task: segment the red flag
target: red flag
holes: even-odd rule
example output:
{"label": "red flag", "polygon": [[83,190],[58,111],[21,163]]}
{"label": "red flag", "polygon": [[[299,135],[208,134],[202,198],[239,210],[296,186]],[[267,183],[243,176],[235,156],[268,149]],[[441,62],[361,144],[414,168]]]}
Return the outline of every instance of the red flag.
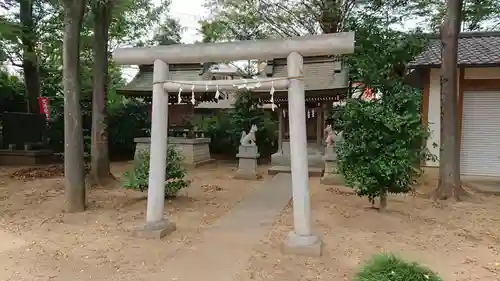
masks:
{"label": "red flag", "polygon": [[39,106],[40,112],[40,114],[44,114],[45,115],[47,120],[49,121],[50,119],[49,101],[50,100],[46,97],[38,97]]}

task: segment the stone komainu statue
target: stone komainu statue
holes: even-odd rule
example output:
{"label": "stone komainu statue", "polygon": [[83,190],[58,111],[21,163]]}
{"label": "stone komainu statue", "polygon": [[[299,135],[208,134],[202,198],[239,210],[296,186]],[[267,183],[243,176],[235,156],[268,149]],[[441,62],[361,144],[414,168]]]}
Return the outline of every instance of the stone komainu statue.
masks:
{"label": "stone komainu statue", "polygon": [[241,140],[240,138],[240,144],[243,145],[250,145],[254,146],[256,145],[255,140],[255,132],[257,131],[257,127],[256,125],[252,125],[250,130],[248,134],[247,135],[245,131],[242,132]]}

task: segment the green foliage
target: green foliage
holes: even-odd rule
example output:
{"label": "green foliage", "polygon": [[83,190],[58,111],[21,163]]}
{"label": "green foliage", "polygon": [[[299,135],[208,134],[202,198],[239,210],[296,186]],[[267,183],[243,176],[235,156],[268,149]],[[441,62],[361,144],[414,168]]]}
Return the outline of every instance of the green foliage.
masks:
{"label": "green foliage", "polygon": [[[122,102],[113,102],[109,101],[108,132],[109,151],[111,156],[122,159],[130,159],[134,153],[135,147],[134,138],[149,135],[150,122],[148,118],[148,104],[133,99],[129,99]],[[48,139],[50,148],[57,152],[64,152],[64,127],[63,104],[63,98],[54,97],[50,99],[51,119],[48,123]],[[84,141],[84,151],[90,154],[91,138],[91,103],[82,99],[81,104],[83,118],[82,121]]]}
{"label": "green foliage", "polygon": [[378,85],[386,83],[386,81],[400,81],[404,77],[407,63],[411,61],[416,55],[422,52],[426,44],[426,40],[420,31],[406,32],[396,31],[390,27],[391,22],[385,22],[375,15],[362,15],[358,18],[349,20],[346,24],[346,29],[355,31],[355,49],[354,53],[345,57],[346,62],[349,66],[351,82],[362,82],[366,85]]}
{"label": "green foliage", "polygon": [[[175,197],[179,190],[188,186],[189,182],[185,180],[186,174],[186,169],[182,167],[182,155],[173,147],[169,145],[167,152],[167,161],[165,185],[165,197]],[[122,186],[125,188],[143,191],[147,190],[149,177],[150,153],[147,149],[139,153],[138,158],[134,162],[133,168],[123,173],[123,177]]]}
{"label": "green foliage", "polygon": [[[479,1],[475,0],[463,0],[462,23],[462,31],[473,31],[496,30],[500,21],[500,2],[496,0],[483,0]],[[446,1],[424,0],[413,0],[407,4],[408,10],[414,12],[413,16],[417,16],[420,21],[428,25],[431,30],[438,32],[441,23],[446,13]]]}
{"label": "green foliage", "polygon": [[256,143],[259,148],[261,155],[269,155],[276,151],[275,145],[277,140],[277,122],[270,112],[259,108],[259,103],[252,98],[249,92],[241,92],[237,94],[236,101],[233,108],[226,113],[221,113],[212,117],[206,118],[197,125],[202,131],[206,131],[211,138],[211,151],[214,153],[229,153],[236,156],[240,142],[242,131],[248,132],[253,123],[259,128],[256,134]]}
{"label": "green foliage", "polygon": [[209,117],[205,117],[201,119],[196,121],[196,125],[198,129],[206,133],[207,136],[211,138],[210,148],[210,152],[214,154],[225,154],[227,153],[232,154],[234,151],[233,147],[234,143],[232,136],[226,132],[230,131],[232,126],[230,118],[227,111],[225,111]]}
{"label": "green foliage", "polygon": [[16,76],[12,76],[6,71],[0,69],[0,113],[6,111],[14,112],[19,111],[23,111],[26,109],[26,105],[24,97],[24,85],[22,81]]}
{"label": "green foliage", "polygon": [[229,115],[231,122],[231,126],[227,132],[231,137],[232,143],[232,147],[236,153],[240,143],[242,130],[246,130],[247,134],[252,125],[256,125],[258,129],[256,133],[256,143],[258,146],[261,153],[265,155],[275,152],[274,145],[277,139],[277,121],[273,119],[270,112],[258,108],[259,104],[256,100],[251,98],[251,94],[248,92],[239,92],[233,108],[230,110]]}
{"label": "green foliage", "polygon": [[[48,129],[47,133],[48,143],[49,147],[56,152],[64,152],[64,101],[62,97],[56,97],[58,96],[49,98],[50,115],[50,119],[48,123]],[[80,103],[82,115],[83,140],[84,142],[84,152],[90,153],[91,141],[91,103],[87,100],[81,100]]]}
{"label": "green foliage", "polygon": [[326,120],[326,124],[330,124],[331,125],[333,130],[337,132],[343,131],[343,122],[342,120],[344,111],[344,107],[340,105],[337,105],[332,108],[330,115]]}
{"label": "green foliage", "polygon": [[[378,15],[365,14],[356,19],[351,19],[346,22],[346,28],[356,31],[356,40],[355,53],[346,57],[346,61],[350,68],[351,81],[360,82],[376,91],[380,91],[384,95],[380,101],[370,102],[352,98],[348,98],[345,106],[333,112],[332,122],[335,129],[343,132],[343,140],[337,146],[339,172],[344,176],[346,185],[355,188],[359,196],[366,196],[373,202],[374,198],[386,195],[388,193],[405,193],[410,191],[415,180],[421,173],[419,166],[421,160],[432,158],[427,149],[422,149],[422,142],[429,134],[421,125],[420,110],[421,96],[420,92],[403,84],[405,73],[405,65],[424,49],[425,41],[419,32],[405,33],[391,29],[391,21],[383,21]],[[385,202],[381,202],[381,207],[385,208]]]}
{"label": "green foliage", "polygon": [[231,1],[224,1],[223,5],[219,0],[209,0],[206,5],[217,15],[209,20],[204,20],[200,21],[201,29],[203,36],[203,42],[231,41],[234,40],[247,40],[267,38],[270,33],[266,25],[264,20],[258,10],[254,0],[246,1],[235,0]]}
{"label": "green foliage", "polygon": [[151,46],[156,44],[161,45],[165,45],[180,44],[183,30],[184,30],[177,19],[167,18],[163,24],[158,29],[151,42]]}
{"label": "green foliage", "polygon": [[138,137],[149,136],[149,130],[151,124],[148,118],[148,106],[146,103],[135,100],[126,100],[125,102],[112,105],[109,110],[108,133],[110,154],[115,155],[131,155],[134,151],[135,147],[134,138]]}
{"label": "green foliage", "polygon": [[[17,67],[22,67],[24,44],[22,37],[30,38],[29,42],[35,46],[35,54],[26,58],[38,64],[41,83],[41,95],[47,97],[55,97],[62,96],[62,40],[64,28],[62,4],[57,1],[39,0],[29,1],[33,7],[32,12],[33,28],[23,28],[19,18],[20,0],[7,0],[2,7],[5,11],[0,17],[0,58],[2,62],[6,61]],[[132,0],[109,1],[105,0],[89,0],[80,35],[81,39],[80,63],[82,98],[90,98],[92,91],[92,75],[91,68],[93,64],[92,49],[94,45],[93,32],[94,16],[90,8],[97,1],[113,2],[112,17],[110,28],[109,51],[113,50],[120,44],[140,45],[150,41],[152,36],[151,31],[157,29],[160,35],[155,35],[157,40],[164,40],[175,22],[166,16],[170,1]],[[125,83],[119,68],[110,63],[109,70],[108,101],[118,101],[122,98],[116,96],[116,90]],[[175,29],[172,36],[176,36],[181,30]],[[158,24],[158,18],[165,18],[162,22]],[[25,31],[29,33],[24,35],[21,31]]]}
{"label": "green foliage", "polygon": [[355,188],[359,196],[366,196],[373,202],[374,198],[388,193],[404,193],[409,192],[416,179],[421,174],[420,161],[431,157],[427,149],[422,149],[422,141],[429,135],[421,124],[418,111],[420,100],[419,92],[400,83],[375,88],[383,92],[382,100],[369,102],[352,98],[347,100],[342,116],[343,128],[343,140],[337,144],[338,165],[339,171],[344,177],[346,185]]}
{"label": "green foliage", "polygon": [[396,257],[397,256],[386,254],[379,254],[369,261],[359,272],[353,280],[354,281],[443,281],[435,273],[428,269],[415,263],[410,263]]}
{"label": "green foliage", "polygon": [[[366,0],[362,1],[354,0],[337,1],[333,0],[257,0],[206,0],[206,6],[211,12],[210,20],[202,22],[201,32],[209,42],[244,38],[253,39],[260,36],[270,37],[275,36],[285,37],[324,33],[332,33],[350,30],[348,22],[363,22],[365,16],[377,17],[379,25],[389,25],[406,29],[408,25],[402,24],[411,21],[423,29],[436,31],[444,16],[446,9],[446,0],[410,0],[406,1],[396,0]],[[495,0],[464,0],[463,19],[463,31],[491,30],[496,28],[500,20],[500,2]]]}

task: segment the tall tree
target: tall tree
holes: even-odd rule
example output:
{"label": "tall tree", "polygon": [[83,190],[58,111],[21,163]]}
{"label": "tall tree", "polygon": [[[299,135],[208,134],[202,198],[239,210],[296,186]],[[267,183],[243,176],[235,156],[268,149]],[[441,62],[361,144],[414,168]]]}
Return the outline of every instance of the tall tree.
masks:
{"label": "tall tree", "polygon": [[[497,28],[500,21],[500,0],[463,0],[462,8],[461,27],[461,31],[474,31],[489,30]],[[422,23],[432,30],[438,31],[442,23],[442,19],[447,15],[448,4],[447,0],[411,0],[409,3],[409,9],[417,18]]]}
{"label": "tall tree", "polygon": [[235,22],[242,23],[249,22],[263,32],[269,36],[277,36],[286,37],[324,33],[334,33],[343,31],[348,19],[356,17],[361,14],[367,14],[384,15],[384,21],[390,20],[394,22],[400,21],[407,5],[401,1],[397,0],[380,1],[376,0],[359,1],[355,0],[231,0],[227,1],[211,0],[206,0],[206,5],[211,11],[212,17],[205,22],[212,23],[231,23]]}
{"label": "tall tree", "polygon": [[41,91],[40,80],[40,75],[38,63],[38,56],[35,49],[37,40],[36,33],[36,21],[34,18],[34,11],[35,0],[19,0],[20,7],[19,18],[21,26],[21,40],[23,48],[22,63],[25,84],[27,92],[27,97],[28,111],[31,113],[39,113],[38,100]]}
{"label": "tall tree", "polygon": [[458,200],[465,192],[461,185],[460,174],[460,143],[459,132],[458,109],[457,68],[458,35],[460,31],[461,19],[463,0],[448,0],[447,9],[447,14],[441,29],[442,58],[441,67],[441,123],[440,146],[440,155],[439,159],[440,167],[440,174],[438,187],[435,193],[435,199],[445,199],[453,197]]}
{"label": "tall tree", "polygon": [[179,44],[181,43],[183,27],[180,25],[179,21],[173,18],[167,18],[158,28],[151,41],[150,44],[157,45],[166,45]]}
{"label": "tall tree", "polygon": [[[120,2],[116,0],[92,0],[90,3],[93,20],[93,36],[94,38],[92,46],[93,54],[93,84],[92,107],[92,126],[91,149],[91,177],[94,184],[104,185],[114,178],[110,170],[110,164],[108,142],[108,86],[109,80],[108,76],[109,56],[110,29],[114,21],[122,22],[124,17],[116,12],[126,9],[125,2]],[[157,31],[150,43],[164,45],[180,43],[182,26],[180,26],[179,22],[171,18],[167,18],[164,23],[159,26]],[[169,3],[164,1],[161,5],[165,10]]]}
{"label": "tall tree", "polygon": [[[4,0],[0,7],[6,11],[5,15],[0,16],[0,39],[4,42],[0,42],[0,46],[3,50],[2,51],[11,64],[22,69],[26,91],[27,108],[28,112],[35,113],[39,112],[37,99],[41,92],[40,77],[38,54],[36,50],[38,38],[37,35],[37,28],[40,21],[40,11],[47,2],[43,0]],[[14,10],[16,13],[9,13]],[[11,55],[12,51],[16,55]],[[15,48],[11,47],[15,44]]]}
{"label": "tall tree", "polygon": [[[33,4],[33,17],[35,29],[27,36],[35,40],[35,52],[37,56],[38,68],[40,72],[41,88],[41,94],[47,96],[62,95],[62,73],[61,69],[62,59],[62,48],[64,24],[64,7],[58,3],[61,1],[47,0],[31,0]],[[159,1],[155,0],[120,0],[118,5],[113,9],[112,21],[110,26],[109,50],[113,49],[120,44],[127,44],[134,45],[147,40],[151,37],[150,31],[158,25],[158,18],[163,18],[167,12],[168,0]],[[0,15],[0,55],[6,59],[9,64],[16,66],[16,69],[22,70],[23,53],[24,47],[22,40],[22,27],[19,16],[20,2],[26,0],[0,0],[0,7],[2,11]],[[93,32],[94,24],[93,14],[89,12],[84,15],[81,37],[81,58],[82,84],[83,94],[90,97],[92,92],[91,70],[93,64],[92,51],[94,44],[94,36]],[[117,68],[111,65],[113,69]]]}
{"label": "tall tree", "polygon": [[80,103],[81,90],[80,85],[80,33],[82,29],[82,23],[86,5],[86,0],[61,0],[64,8],[64,26],[63,49],[63,78],[64,100],[64,117],[65,149],[64,153],[66,208],[67,212],[79,212],[85,210],[86,200],[83,139],[82,124],[82,117]]}
{"label": "tall tree", "polygon": [[[208,24],[215,24],[232,27],[234,30],[236,26],[229,23],[251,23],[268,36],[278,36],[285,37],[323,33],[333,33],[345,30],[347,20],[359,18],[364,15],[374,15],[385,20],[384,22],[390,21],[397,25],[410,21],[417,22],[422,29],[435,30],[446,11],[446,0],[389,0],[385,1],[375,0],[360,1],[356,0],[224,0],[206,0],[206,6],[211,12],[211,16],[201,23]],[[496,23],[500,21],[500,0],[464,0],[464,30],[471,31],[482,30],[494,27]],[[211,31],[218,31],[219,36],[223,37],[232,34],[239,34],[230,28],[215,28]]]}
{"label": "tall tree", "polygon": [[91,2],[91,11],[93,15],[94,23],[93,67],[93,85],[92,108],[92,126],[91,149],[91,176],[94,184],[103,185],[109,180],[113,178],[110,169],[110,165],[108,143],[108,128],[107,98],[108,76],[108,53],[109,31],[113,6],[116,2],[113,0],[95,0]]}

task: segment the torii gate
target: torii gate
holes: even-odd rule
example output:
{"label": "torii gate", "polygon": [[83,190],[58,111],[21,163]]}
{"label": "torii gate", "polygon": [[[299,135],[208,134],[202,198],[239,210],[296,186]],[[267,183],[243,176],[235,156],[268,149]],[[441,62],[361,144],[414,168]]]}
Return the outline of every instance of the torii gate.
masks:
{"label": "torii gate", "polygon": [[[150,162],[146,223],[139,233],[159,238],[176,229],[174,224],[164,217],[164,186],[167,154],[168,112],[168,92],[177,91],[184,85],[188,85],[187,90],[193,93],[220,90],[234,90],[239,86],[251,84],[260,86],[259,89],[288,89],[288,110],[291,114],[289,118],[291,157],[291,169],[293,200],[294,230],[288,238],[288,242],[296,247],[308,247],[321,242],[318,237],[314,236],[311,229],[310,198],[308,182],[308,171],[304,83],[303,78],[303,56],[316,56],[354,53],[354,32],[345,33],[327,34],[280,39],[264,40],[254,40],[225,43],[191,44],[136,48],[120,48],[115,51],[114,60],[119,65],[139,65],[154,64]],[[236,82],[232,80],[210,81],[210,84],[198,81],[169,81],[169,64],[232,61],[251,59],[269,59],[287,57],[287,66],[288,76],[280,78],[266,78]]]}

